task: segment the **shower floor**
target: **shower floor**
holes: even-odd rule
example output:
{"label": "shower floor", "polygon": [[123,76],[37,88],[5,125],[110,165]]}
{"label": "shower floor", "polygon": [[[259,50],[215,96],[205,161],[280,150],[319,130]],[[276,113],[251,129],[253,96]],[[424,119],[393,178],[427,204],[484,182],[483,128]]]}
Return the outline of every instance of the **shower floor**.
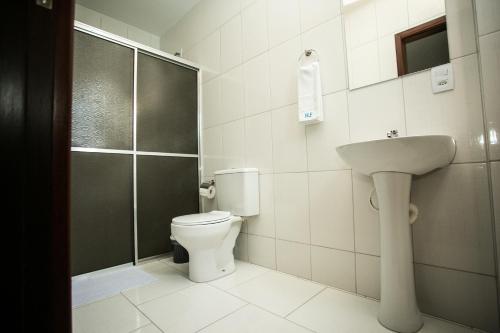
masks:
{"label": "shower floor", "polygon": [[[306,332],[366,333],[392,332],[378,325],[377,318],[378,301],[362,297],[313,282],[251,264],[237,261],[237,269],[235,273],[218,280],[207,283],[193,283],[187,277],[187,264],[177,265],[172,262],[171,257],[147,262],[138,266],[143,271],[158,279],[146,285],[132,289],[123,290],[117,295],[73,309],[73,332],[112,333],[205,332],[221,333],[228,332],[288,332]],[[419,332],[426,333],[469,333],[478,331],[428,316],[424,316],[425,327]]]}

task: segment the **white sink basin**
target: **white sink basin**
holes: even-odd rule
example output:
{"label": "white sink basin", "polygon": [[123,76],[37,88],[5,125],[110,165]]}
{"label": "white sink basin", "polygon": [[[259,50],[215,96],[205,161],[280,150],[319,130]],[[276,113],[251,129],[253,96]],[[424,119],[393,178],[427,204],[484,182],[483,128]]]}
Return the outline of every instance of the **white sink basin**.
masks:
{"label": "white sink basin", "polygon": [[[411,333],[416,332],[422,327],[423,323],[416,299],[413,266],[413,251],[411,238],[410,215],[410,195],[412,175],[421,175],[449,164],[453,160],[455,153],[455,142],[452,137],[439,135],[425,136],[405,137],[355,143],[337,147],[337,153],[355,170],[373,178],[378,198],[380,229],[380,242],[381,264],[380,268],[381,298],[378,320],[384,326],[396,332]],[[411,220],[414,222],[419,213],[413,215]],[[414,212],[418,212],[416,206],[412,205]]]}
{"label": "white sink basin", "polygon": [[337,147],[337,151],[343,160],[347,162],[354,170],[367,175],[382,171],[407,173],[417,175],[421,175],[438,168],[446,166],[453,160],[455,153],[455,142],[453,138],[449,136],[439,135],[432,135],[430,136],[418,136],[394,138],[356,143],[349,144]]}

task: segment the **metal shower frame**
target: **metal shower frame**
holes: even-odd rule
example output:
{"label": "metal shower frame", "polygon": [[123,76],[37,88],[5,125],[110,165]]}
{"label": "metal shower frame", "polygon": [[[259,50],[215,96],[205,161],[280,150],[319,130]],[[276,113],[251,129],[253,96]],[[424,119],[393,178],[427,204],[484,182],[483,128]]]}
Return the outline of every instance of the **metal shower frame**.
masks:
{"label": "metal shower frame", "polygon": [[[134,243],[134,265],[139,262],[138,251],[137,206],[137,156],[142,156],[146,155],[153,156],[198,158],[198,183],[201,182],[203,173],[202,130],[202,72],[199,65],[184,59],[122,37],[102,30],[75,20],[74,25],[74,30],[91,35],[128,48],[134,51],[133,86],[133,110],[132,114],[133,128],[133,146],[132,150],[124,150],[93,148],[71,147],[71,152],[87,152],[117,154],[133,155],[133,209]],[[137,151],[137,62],[139,52],[195,71],[197,72],[197,114],[198,154],[183,154],[156,152]],[[203,203],[200,197],[199,202],[199,208],[202,210]],[[146,260],[150,258],[144,258],[140,260]]]}

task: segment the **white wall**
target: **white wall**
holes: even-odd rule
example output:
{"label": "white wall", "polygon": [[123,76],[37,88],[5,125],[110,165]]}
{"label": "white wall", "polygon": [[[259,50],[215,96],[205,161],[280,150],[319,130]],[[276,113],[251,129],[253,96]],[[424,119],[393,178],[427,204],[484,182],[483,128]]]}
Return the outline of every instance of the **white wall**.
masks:
{"label": "white wall", "polygon": [[[261,174],[261,214],[245,223],[237,243],[236,254],[241,259],[371,297],[379,298],[379,237],[378,214],[369,207],[368,198],[373,186],[371,179],[351,171],[335,152],[336,145],[384,137],[389,129],[398,129],[401,135],[447,134],[456,138],[458,147],[456,158],[451,166],[415,180],[411,201],[419,206],[421,214],[413,229],[418,298],[422,311],[492,332],[498,331],[497,272],[494,247],[493,206],[499,209],[500,150],[497,142],[486,147],[485,123],[491,133],[499,133],[499,52],[500,6],[498,0],[479,0],[475,7],[472,0],[446,0],[450,48],[455,74],[455,90],[436,95],[432,94],[428,70],[349,92],[341,12],[338,0],[204,0],[160,40],[162,48],[170,52],[183,49],[185,57],[203,66],[204,176],[211,179],[214,170],[237,167],[259,167]],[[321,63],[325,112],[325,122],[304,127],[297,122],[296,65],[300,53],[308,47],[318,50]],[[490,183],[490,167],[496,187]],[[373,0],[388,5],[392,0]],[[492,187],[496,196],[492,206]],[[407,0],[417,6],[421,1]]]}
{"label": "white wall", "polygon": [[76,3],[75,8],[75,19],[81,22],[109,32],[145,45],[158,49],[160,48],[160,37],[116,19],[80,5]]}

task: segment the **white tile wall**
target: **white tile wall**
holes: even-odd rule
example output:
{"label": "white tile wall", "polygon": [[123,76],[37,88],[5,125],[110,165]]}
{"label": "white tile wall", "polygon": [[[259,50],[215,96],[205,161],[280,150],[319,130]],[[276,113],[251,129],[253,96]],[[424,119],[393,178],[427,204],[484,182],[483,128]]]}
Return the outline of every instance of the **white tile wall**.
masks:
{"label": "white tile wall", "polygon": [[407,127],[408,135],[437,134],[446,134],[454,137],[457,144],[457,150],[454,162],[470,162],[483,161],[485,157],[482,111],[477,54],[456,59],[451,61],[454,70],[455,80],[455,90],[433,95],[430,85],[430,72],[426,71],[412,75],[405,76],[403,80]]}
{"label": "white tile wall", "polygon": [[204,127],[210,127],[223,122],[223,116],[221,113],[222,106],[221,95],[221,87],[222,79],[219,77],[202,85],[202,107],[204,111],[203,116],[203,121]]}
{"label": "white tile wall", "polygon": [[244,116],[244,92],[245,94],[244,86],[242,66],[238,66],[220,76],[221,82],[221,104],[220,109],[222,122],[226,122],[243,118]]}
{"label": "white tile wall", "polygon": [[244,60],[247,60],[267,50],[269,46],[267,10],[267,4],[266,0],[257,0],[256,2],[242,11],[243,55]]}
{"label": "white tile wall", "polygon": [[277,172],[295,172],[307,170],[306,138],[304,126],[297,121],[298,113],[297,104],[272,111],[272,119],[273,141],[272,140],[274,170]]}
{"label": "white tile wall", "polygon": [[380,299],[380,258],[376,256],[367,255],[356,253],[356,279],[357,293],[376,299]]}
{"label": "white tile wall", "polygon": [[355,282],[355,254],[351,252],[338,250],[316,246],[311,246],[312,280],[338,288],[354,292],[356,291]]}
{"label": "white tile wall", "polygon": [[298,102],[297,101],[297,60],[301,50],[300,38],[296,37],[274,48],[269,51],[269,61],[270,67],[269,71],[270,75],[271,101],[271,107],[276,108]]}
{"label": "white tile wall", "polygon": [[300,0],[300,5],[301,27],[302,31],[306,31],[311,28],[330,19],[334,18],[339,16],[340,11],[341,0]]}
{"label": "white tile wall", "polygon": [[240,233],[237,238],[234,250],[234,254],[235,258],[244,261],[249,261],[249,238],[248,234],[244,233]]}
{"label": "white tile wall", "polygon": [[269,34],[269,39],[270,47],[275,46],[295,36],[299,35],[300,29],[299,0],[268,0],[268,12]]}
{"label": "white tile wall", "polygon": [[276,235],[274,212],[274,176],[271,174],[259,175],[260,204],[260,211],[259,215],[248,218],[248,233],[261,236],[265,236],[274,238]]}
{"label": "white tile wall", "polygon": [[[398,129],[401,135],[447,134],[455,137],[459,146],[453,166],[415,180],[412,199],[420,208],[420,217],[414,226],[414,242],[420,300],[427,312],[494,331],[496,306],[485,307],[495,300],[491,285],[495,281],[492,226],[486,160],[482,103],[484,102],[487,125],[498,132],[497,109],[498,38],[495,0],[467,0],[447,1],[449,42],[455,73],[455,90],[437,95],[431,93],[429,71],[348,91],[345,54],[351,45],[364,48],[373,43],[374,64],[359,69],[376,72],[378,78],[391,79],[397,70],[387,59],[394,51],[391,35],[406,24],[419,23],[443,14],[445,1],[416,1],[376,0],[354,19],[346,19],[346,30],[353,29],[353,38],[344,41],[339,0],[303,0],[286,2],[278,0],[232,1],[242,6],[237,10],[226,0],[204,0],[169,35],[173,44],[196,56],[210,72],[203,84],[204,102],[204,176],[211,177],[214,170],[234,166],[259,167],[261,215],[247,219],[237,242],[235,256],[256,264],[290,273],[374,298],[380,298],[380,250],[378,214],[368,203],[374,185],[370,178],[351,171],[335,152],[335,146],[362,140],[384,138],[388,130]],[[305,126],[297,122],[296,66],[299,55],[306,48],[316,48],[320,57],[325,118],[322,123]],[[479,17],[480,45],[476,48],[474,5]],[[440,286],[446,278],[456,278],[457,282],[434,292],[434,285]],[[398,8],[400,15],[384,17],[381,13],[384,8]],[[491,163],[494,181],[500,167]],[[447,293],[455,294],[452,303],[445,303]],[[491,159],[496,159],[495,146],[490,144]],[[431,11],[424,10],[425,2],[433,6]],[[484,92],[482,96],[479,82],[482,77]]]}
{"label": "white tile wall", "polygon": [[413,183],[411,200],[419,207],[419,218],[413,225],[414,257],[415,262],[491,275],[495,275],[493,236],[486,164],[457,164],[437,171],[425,176],[416,178]]}
{"label": "white tile wall", "polygon": [[160,37],[151,33],[138,28],[121,21],[115,19],[83,6],[79,4],[75,4],[75,19],[86,24],[106,31],[129,39],[136,42],[158,49],[160,49]]}
{"label": "white tile wall", "polygon": [[244,64],[245,95],[245,115],[247,116],[269,110],[271,103],[269,73],[269,60],[268,53],[263,53],[263,54],[252,59]]}
{"label": "white tile wall", "polygon": [[127,36],[127,25],[122,22],[111,17],[105,15],[101,15],[101,28],[104,30],[112,33],[126,38]]}
{"label": "white tile wall", "polygon": [[492,32],[500,30],[500,2],[497,0],[475,0],[476,7],[478,31],[480,36],[482,36]]}
{"label": "white tile wall", "polygon": [[322,93],[326,94],[346,89],[347,85],[346,76],[346,70],[344,50],[342,22],[340,17],[335,18],[316,27],[302,34],[302,49],[313,49],[318,52],[320,61],[320,72],[322,80]]}
{"label": "white tile wall", "polygon": [[308,196],[308,177],[307,173],[288,173],[286,174],[275,174],[274,194],[276,226],[276,234],[277,238],[287,240],[305,243],[310,243],[309,207]]}
{"label": "white tile wall", "polygon": [[224,72],[228,70],[237,65],[241,64],[242,60],[242,36],[241,15],[237,15],[227,23],[222,26],[221,31],[221,70]]}
{"label": "white tile wall", "polygon": [[281,240],[277,240],[276,246],[277,268],[279,271],[301,277],[307,279],[311,279],[311,247],[309,244],[305,244]]}
{"label": "white tile wall", "polygon": [[86,24],[96,27],[100,28],[101,24],[101,17],[100,13],[78,4],[75,4],[75,19]]}
{"label": "white tile wall", "polygon": [[453,59],[476,52],[476,42],[474,18],[473,4],[472,0],[446,0],[446,14],[448,39],[450,58]]}
{"label": "white tile wall", "polygon": [[374,190],[374,184],[372,178],[353,171],[352,177],[353,185],[353,201],[354,213],[355,235],[355,242],[356,252],[375,255],[380,255],[380,236],[379,217],[378,213],[371,205],[369,201],[371,195]]}
{"label": "white tile wall", "polygon": [[205,129],[203,133],[203,141],[204,163],[204,177],[213,177],[214,171],[222,169],[224,165],[223,156],[222,129],[221,127],[215,127],[213,128]]}
{"label": "white tile wall", "polygon": [[313,172],[309,174],[309,187],[311,239],[311,244],[345,250],[354,251],[354,236],[353,213],[352,189],[351,174],[350,170],[338,171]]}
{"label": "white tile wall", "polygon": [[222,132],[223,154],[224,163],[224,168],[239,168],[244,167],[244,120],[239,120],[223,125]]}
{"label": "white tile wall", "polygon": [[258,168],[260,173],[273,173],[273,156],[272,135],[272,119],[271,112],[265,112],[258,115],[245,118],[245,164]]}
{"label": "white tile wall", "polygon": [[194,47],[185,53],[185,57],[190,60],[199,64],[204,72],[202,77],[204,83],[220,74],[220,65],[221,55],[220,51],[221,47],[220,31],[218,30],[204,39],[198,44]]}
{"label": "white tile wall", "polygon": [[496,299],[496,289],[494,277],[463,272],[424,265],[417,264],[415,267],[415,274],[417,294],[419,305],[422,311],[454,321],[459,322],[465,322],[474,327],[490,332],[498,332],[499,323],[498,316],[499,311]]}
{"label": "white tile wall", "polygon": [[336,147],[350,142],[348,113],[347,98],[347,94],[345,90],[340,92],[324,96],[323,101],[324,121],[315,125],[306,126],[308,169],[311,171],[348,169],[348,165],[340,158],[336,151]]}
{"label": "white tile wall", "polygon": [[271,238],[252,235],[248,234],[248,253],[249,261],[252,263],[273,269],[276,269],[276,242],[275,238]]}
{"label": "white tile wall", "polygon": [[487,126],[487,142],[489,142],[490,156],[491,160],[500,160],[500,96],[499,92],[500,82],[500,31],[480,37],[479,39],[481,55],[480,57],[481,61],[483,85],[483,98],[484,108]]}

